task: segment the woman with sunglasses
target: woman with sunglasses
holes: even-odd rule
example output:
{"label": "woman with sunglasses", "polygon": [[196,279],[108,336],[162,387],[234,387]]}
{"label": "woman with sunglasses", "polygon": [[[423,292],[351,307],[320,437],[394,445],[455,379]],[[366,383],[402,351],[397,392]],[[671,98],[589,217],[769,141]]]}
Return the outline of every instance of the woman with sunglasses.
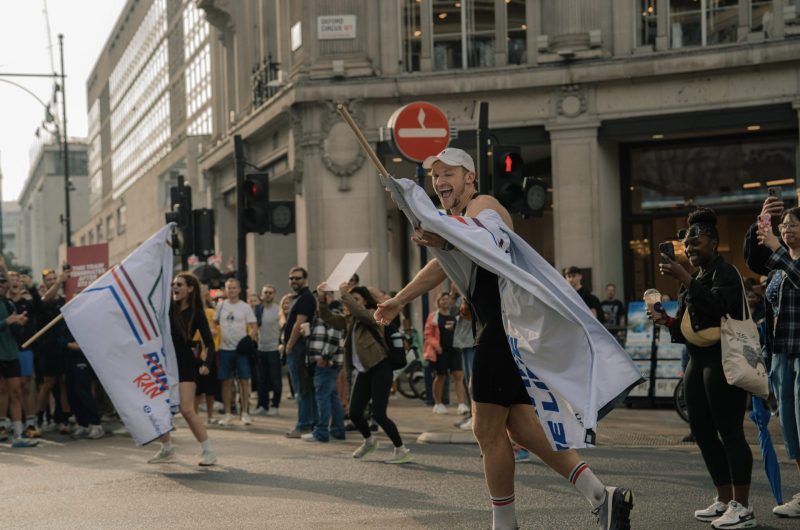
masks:
{"label": "woman with sunglasses", "polygon": [[689,362],[684,373],[685,397],[689,412],[690,426],[717,491],[716,499],[709,507],[694,512],[695,519],[710,522],[713,528],[751,528],[756,526],[755,516],[748,504],[753,457],[744,435],[743,423],[748,395],[745,390],[728,384],[723,371],[721,359],[720,320],[725,314],[742,320],[743,289],[740,276],[735,267],[728,263],[718,254],[719,238],[716,215],[712,210],[700,208],[688,216],[689,229],[682,232],[685,251],[691,265],[699,269],[692,275],[679,263],[661,253],[660,273],[674,278],[681,282],[678,313],[674,319],[661,312],[647,312],[654,323],[668,327],[673,342],[686,344]]}
{"label": "woman with sunglasses", "polygon": [[[198,465],[209,466],[216,464],[216,455],[211,446],[204,423],[195,411],[194,404],[196,385],[195,381],[196,361],[192,346],[192,339],[198,330],[206,349],[207,354],[199,369],[200,375],[207,375],[209,371],[209,364],[215,356],[214,340],[204,310],[199,282],[193,274],[181,271],[172,281],[172,302],[170,308],[170,322],[172,339],[176,354],[179,377],[180,411],[196,439],[201,445],[202,451],[200,455]],[[161,447],[159,451],[148,463],[163,463],[175,461],[175,450],[171,443],[170,433],[160,437]]]}
{"label": "woman with sunglasses", "polygon": [[[764,265],[770,271],[765,292],[767,329],[766,338],[767,350],[771,356],[770,379],[777,402],[784,443],[789,458],[794,460],[800,471],[800,322],[798,318],[800,303],[800,208],[792,208],[782,213],[778,227],[780,239],[766,226],[757,228],[758,243],[771,252],[766,258]],[[773,513],[782,517],[800,517],[800,492],[784,504],[773,508]]]}

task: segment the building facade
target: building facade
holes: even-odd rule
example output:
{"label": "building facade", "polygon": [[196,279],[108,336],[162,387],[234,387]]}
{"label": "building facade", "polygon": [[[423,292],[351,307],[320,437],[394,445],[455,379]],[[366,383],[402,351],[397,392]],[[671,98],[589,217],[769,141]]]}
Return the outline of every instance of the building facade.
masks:
{"label": "building facade", "polygon": [[723,254],[743,270],[741,239],[771,185],[793,199],[797,186],[798,114],[800,110],[800,0],[475,0],[460,2],[432,0],[332,0],[324,3],[299,0],[244,2],[197,0],[212,26],[211,49],[213,130],[199,161],[218,218],[218,246],[227,256],[235,252],[233,134],[243,136],[249,165],[271,173],[272,196],[296,201],[297,233],[291,236],[248,236],[250,284],[281,277],[293,260],[309,269],[313,281],[326,277],[345,251],[370,251],[361,276],[367,283],[397,290],[419,268],[418,250],[409,244],[409,228],[383,193],[372,167],[335,111],[335,104],[344,101],[392,174],[413,177],[417,166],[401,158],[381,133],[393,113],[404,104],[424,100],[442,107],[456,132],[450,144],[476,154],[477,103],[487,100],[494,143],[520,145],[527,173],[548,182],[548,205],[541,219],[515,218],[515,229],[557,267],[581,266],[596,293],[609,281],[619,285],[630,300],[652,285],[674,294],[675,286],[654,276],[658,242],[674,239],[688,212],[700,204],[719,210]]}
{"label": "building facade", "polygon": [[19,222],[20,206],[16,201],[2,201],[2,252],[5,254],[11,253],[14,257],[18,256],[17,243],[17,238],[16,236]]}
{"label": "building facade", "polygon": [[[45,268],[58,267],[65,252],[65,229],[62,222],[65,211],[65,183],[62,144],[40,143],[33,152],[30,172],[18,199],[19,213],[16,228],[16,262],[30,266],[35,277]],[[69,178],[70,182],[70,216],[72,227],[84,225],[88,217],[88,146],[84,140],[70,139],[68,147]]]}
{"label": "building facade", "polygon": [[164,214],[171,209],[169,190],[181,175],[192,188],[194,207],[206,207],[206,185],[198,172],[196,162],[204,140],[211,132],[211,105],[209,26],[200,10],[190,0],[128,0],[87,82],[87,100],[89,131],[89,218],[81,225],[75,225],[74,244],[84,245],[108,242],[110,263],[120,261],[164,224]]}

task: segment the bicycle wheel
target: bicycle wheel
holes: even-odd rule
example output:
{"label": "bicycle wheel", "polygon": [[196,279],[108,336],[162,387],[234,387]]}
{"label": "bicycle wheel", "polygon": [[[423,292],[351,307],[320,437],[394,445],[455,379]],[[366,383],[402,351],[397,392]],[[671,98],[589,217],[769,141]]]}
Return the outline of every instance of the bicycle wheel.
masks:
{"label": "bicycle wheel", "polygon": [[416,397],[423,400],[426,400],[425,378],[423,369],[421,363],[416,364],[414,371],[410,372],[408,377],[409,383]]}
{"label": "bicycle wheel", "polygon": [[685,396],[684,391],[684,382],[682,378],[676,386],[674,392],[674,402],[676,410],[678,414],[685,422],[689,423],[689,417],[688,408],[686,404]]}
{"label": "bicycle wheel", "polygon": [[408,372],[404,369],[396,379],[398,392],[403,396],[409,399],[413,399],[418,398],[411,384],[410,378],[412,374]]}

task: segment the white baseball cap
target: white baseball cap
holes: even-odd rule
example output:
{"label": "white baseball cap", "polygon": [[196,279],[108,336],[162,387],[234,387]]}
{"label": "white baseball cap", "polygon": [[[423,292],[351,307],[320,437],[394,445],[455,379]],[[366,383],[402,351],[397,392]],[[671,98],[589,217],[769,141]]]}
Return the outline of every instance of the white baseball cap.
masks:
{"label": "white baseball cap", "polygon": [[462,149],[454,148],[446,148],[437,155],[426,158],[422,164],[424,169],[431,169],[433,164],[437,161],[440,161],[450,166],[463,167],[471,172],[475,172],[475,166],[472,157]]}

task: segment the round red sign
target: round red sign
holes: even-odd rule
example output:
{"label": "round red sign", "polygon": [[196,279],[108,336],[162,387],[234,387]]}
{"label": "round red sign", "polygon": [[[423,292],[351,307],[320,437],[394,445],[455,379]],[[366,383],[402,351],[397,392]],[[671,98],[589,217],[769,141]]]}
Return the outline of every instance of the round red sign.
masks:
{"label": "round red sign", "polygon": [[392,129],[394,142],[397,148],[403,156],[416,162],[422,162],[429,156],[435,155],[448,146],[450,138],[450,132],[447,118],[442,110],[435,105],[425,102],[415,102],[404,106],[396,111],[389,120],[388,127]]}

